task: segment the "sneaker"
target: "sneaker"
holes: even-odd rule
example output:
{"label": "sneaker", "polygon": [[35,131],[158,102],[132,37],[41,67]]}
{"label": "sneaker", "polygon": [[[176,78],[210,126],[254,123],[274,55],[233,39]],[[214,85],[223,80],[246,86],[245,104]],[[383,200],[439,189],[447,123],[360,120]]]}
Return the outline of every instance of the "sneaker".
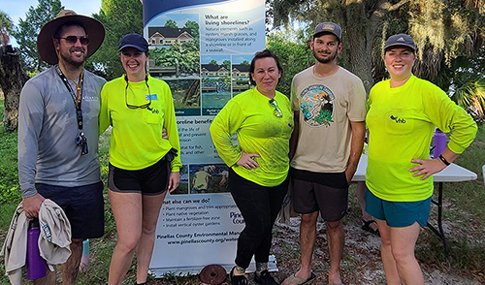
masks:
{"label": "sneaker", "polygon": [[279,283],[275,281],[275,280],[270,274],[268,271],[269,270],[264,270],[259,274],[255,273],[254,280],[257,284],[268,285],[279,285]]}
{"label": "sneaker", "polygon": [[248,281],[245,275],[234,275],[234,273],[235,267],[233,267],[229,275],[231,283],[231,285],[249,285]]}

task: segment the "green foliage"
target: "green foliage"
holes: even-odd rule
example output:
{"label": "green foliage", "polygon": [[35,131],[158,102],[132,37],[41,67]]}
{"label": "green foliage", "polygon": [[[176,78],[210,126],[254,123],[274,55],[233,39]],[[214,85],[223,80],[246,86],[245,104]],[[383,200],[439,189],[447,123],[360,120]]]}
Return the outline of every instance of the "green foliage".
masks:
{"label": "green foliage", "polygon": [[473,116],[476,121],[484,121],[485,91],[485,78],[482,76],[476,76],[471,78],[464,82],[459,82],[458,79],[454,87],[456,88],[455,91],[454,96],[451,97],[457,104],[463,107]]}
{"label": "green foliage", "polygon": [[419,77],[430,80],[446,90],[452,82],[446,81],[439,75],[444,73],[451,78],[456,70],[452,70],[450,75],[449,68],[456,64],[455,59],[459,57],[470,57],[476,54],[481,48],[483,49],[482,43],[485,35],[484,31],[485,15],[482,10],[476,5],[472,5],[471,1],[461,1],[430,0],[426,1],[412,1],[409,10],[410,17],[409,24],[409,32],[413,37],[418,48],[418,57],[419,61],[416,63],[415,74]]}
{"label": "green foliage", "polygon": [[199,38],[199,24],[195,21],[189,21],[191,20],[185,22],[184,28],[188,28],[191,29],[191,33],[192,37],[197,38]]}
{"label": "green foliage", "polygon": [[[0,141],[0,153],[2,154],[0,157],[0,204],[8,203],[18,203],[21,198],[18,185],[17,162],[17,132],[7,132],[1,124],[0,126],[0,137],[2,138]],[[3,119],[4,100],[0,99],[0,123]]]}
{"label": "green foliage", "polygon": [[25,19],[20,19],[18,26],[12,33],[20,47],[22,64],[24,69],[28,72],[39,72],[50,66],[41,59],[37,49],[37,38],[42,26],[50,20],[54,19],[61,9],[61,4],[60,0],[38,0],[38,6],[36,7],[31,6],[25,16]]}
{"label": "green foliage", "polygon": [[444,80],[437,82],[444,69],[443,66],[449,66],[457,56],[471,56],[483,48],[483,42],[485,38],[485,17],[483,1],[418,0],[404,1],[356,1],[334,0],[319,1],[305,0],[274,0],[274,6],[275,24],[289,26],[296,20],[308,23],[307,27],[315,27],[319,22],[332,21],[340,25],[343,30],[343,49],[339,63],[361,78],[368,92],[374,83],[379,81],[387,75],[381,60],[381,53],[384,41],[391,35],[397,33],[407,33],[412,35],[418,47],[418,60],[415,64],[414,72],[418,77],[426,79],[436,83],[446,91],[452,82]]}
{"label": "green foliage", "polygon": [[128,33],[136,33],[143,34],[143,7],[141,1],[137,0],[103,0],[101,9],[99,13],[92,16],[102,23],[106,30],[105,40],[99,50],[86,61],[86,69],[92,71],[108,80],[121,76],[124,72],[118,53],[119,42],[124,35]]}
{"label": "green foliage", "polygon": [[[18,185],[17,166],[17,132],[7,132],[1,124],[0,125],[0,175],[0,240],[3,240],[4,234],[10,223],[11,218],[17,206],[21,199],[21,197]],[[4,100],[0,99],[0,123],[3,119]],[[8,284],[8,280],[1,275],[0,280],[0,284]],[[0,261],[1,265],[0,270],[0,276],[4,270],[3,262]]]}
{"label": "green foliage", "polygon": [[9,38],[12,33],[13,29],[13,24],[11,19],[7,14],[0,10],[0,45],[5,45],[9,43]]}
{"label": "green foliage", "polygon": [[440,73],[436,83],[443,89],[447,90],[452,100],[467,110],[467,112],[471,114],[477,122],[484,122],[485,118],[484,112],[485,104],[485,75],[484,77],[485,67],[483,64],[483,60],[485,53],[485,49],[481,48],[478,53],[470,57],[460,56],[452,60],[451,64],[449,65],[442,64]]}
{"label": "green foliage", "polygon": [[279,33],[270,34],[267,38],[267,48],[277,55],[283,68],[283,74],[278,83],[277,90],[288,96],[290,95],[292,78],[298,73],[312,65],[314,63],[314,59],[308,43],[295,42],[294,40],[280,31]]}
{"label": "green foliage", "polygon": [[222,65],[226,67],[225,68],[229,71],[231,70],[231,62],[228,60],[224,60]]}
{"label": "green foliage", "polygon": [[168,49],[162,48],[158,48],[150,51],[151,53],[151,58],[155,60],[157,66],[177,66],[178,64],[179,70],[183,73],[196,73],[199,71],[200,53],[196,41],[189,41],[191,42],[186,42],[181,45],[171,45]]}
{"label": "green foliage", "polygon": [[172,20],[173,19],[168,19],[165,24],[164,27],[177,28],[177,24],[176,21]]}

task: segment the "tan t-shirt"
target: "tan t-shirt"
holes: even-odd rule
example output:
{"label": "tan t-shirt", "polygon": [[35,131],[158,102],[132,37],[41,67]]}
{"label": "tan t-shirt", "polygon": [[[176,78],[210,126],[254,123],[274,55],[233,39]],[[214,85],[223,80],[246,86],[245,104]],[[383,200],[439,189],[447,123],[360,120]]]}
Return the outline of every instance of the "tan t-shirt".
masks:
{"label": "tan t-shirt", "polygon": [[323,78],[316,77],[313,73],[313,66],[295,75],[293,79],[291,91],[292,109],[300,112],[299,123],[299,135],[298,146],[294,157],[290,164],[295,169],[324,173],[336,173],[345,171],[350,153],[351,130],[350,121],[359,122],[365,121],[366,111],[366,93],[362,81],[355,75],[340,66],[334,75]]}

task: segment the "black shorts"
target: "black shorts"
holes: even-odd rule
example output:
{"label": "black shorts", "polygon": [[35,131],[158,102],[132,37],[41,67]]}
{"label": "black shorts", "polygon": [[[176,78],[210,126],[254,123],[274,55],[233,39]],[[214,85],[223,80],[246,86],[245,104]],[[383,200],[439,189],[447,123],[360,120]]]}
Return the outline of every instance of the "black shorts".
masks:
{"label": "black shorts", "polygon": [[342,219],[347,212],[348,202],[348,183],[346,179],[345,172],[339,173],[313,173],[309,176],[297,170],[291,169],[293,193],[292,197],[294,209],[297,213],[307,214],[319,210],[322,216],[325,221],[338,221]]}
{"label": "black shorts", "polygon": [[36,188],[39,194],[45,198],[53,201],[61,207],[64,211],[71,224],[72,239],[84,239],[101,237],[104,233],[104,206],[103,191],[104,187],[102,182],[76,187],[69,187],[57,186],[40,183],[36,183]]}
{"label": "black shorts", "polygon": [[164,193],[168,187],[170,171],[169,163],[165,157],[164,157],[152,166],[139,170],[126,170],[118,168],[110,164],[109,165],[108,187],[111,191],[123,193],[139,193],[143,195],[158,195]]}

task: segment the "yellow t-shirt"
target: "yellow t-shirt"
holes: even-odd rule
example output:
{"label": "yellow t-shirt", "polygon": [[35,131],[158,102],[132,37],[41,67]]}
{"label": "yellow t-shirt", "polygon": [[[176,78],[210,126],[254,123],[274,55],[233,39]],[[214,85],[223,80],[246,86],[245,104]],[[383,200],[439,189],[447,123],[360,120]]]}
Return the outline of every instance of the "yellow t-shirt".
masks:
{"label": "yellow t-shirt", "polygon": [[[290,102],[286,96],[277,91],[274,98],[282,112],[282,117],[275,116],[275,108],[270,105],[268,97],[260,93],[257,89],[253,88],[242,93],[231,99],[215,118],[210,127],[211,136],[219,155],[224,161],[229,166],[240,176],[259,185],[270,187],[279,185],[286,179],[289,168],[289,141],[293,128],[293,118],[291,113]],[[261,166],[251,170],[235,164],[241,158],[241,151],[261,155],[253,159]],[[231,137],[236,131],[239,145],[238,147],[232,145]]]}
{"label": "yellow t-shirt", "polygon": [[477,127],[471,116],[466,113],[464,109],[456,105],[440,88],[429,82],[412,76],[404,85],[391,89],[389,80],[377,83],[371,90],[368,102],[368,112],[366,121],[369,131],[368,167],[366,173],[366,183],[370,191],[376,196],[384,200],[400,202],[425,200],[431,196],[433,190],[432,179],[421,180],[421,177],[415,177],[409,170],[418,164],[411,163],[411,159],[429,159],[430,146],[435,126],[444,132],[452,132],[448,146],[454,153],[461,153],[474,139]]}
{"label": "yellow t-shirt", "polygon": [[[101,92],[101,109],[99,117],[100,134],[104,132],[109,125],[113,127],[111,135],[109,152],[111,165],[126,170],[137,170],[146,168],[158,162],[172,148],[177,149],[178,155],[171,163],[171,170],[176,173],[182,165],[180,158],[180,145],[172,96],[169,86],[163,81],[148,76],[148,81],[130,82],[127,89],[127,83],[124,76],[113,80],[105,84]],[[142,106],[150,102],[149,108],[142,108],[132,109],[127,106]],[[167,131],[168,140],[162,138],[162,130],[164,126]]]}

